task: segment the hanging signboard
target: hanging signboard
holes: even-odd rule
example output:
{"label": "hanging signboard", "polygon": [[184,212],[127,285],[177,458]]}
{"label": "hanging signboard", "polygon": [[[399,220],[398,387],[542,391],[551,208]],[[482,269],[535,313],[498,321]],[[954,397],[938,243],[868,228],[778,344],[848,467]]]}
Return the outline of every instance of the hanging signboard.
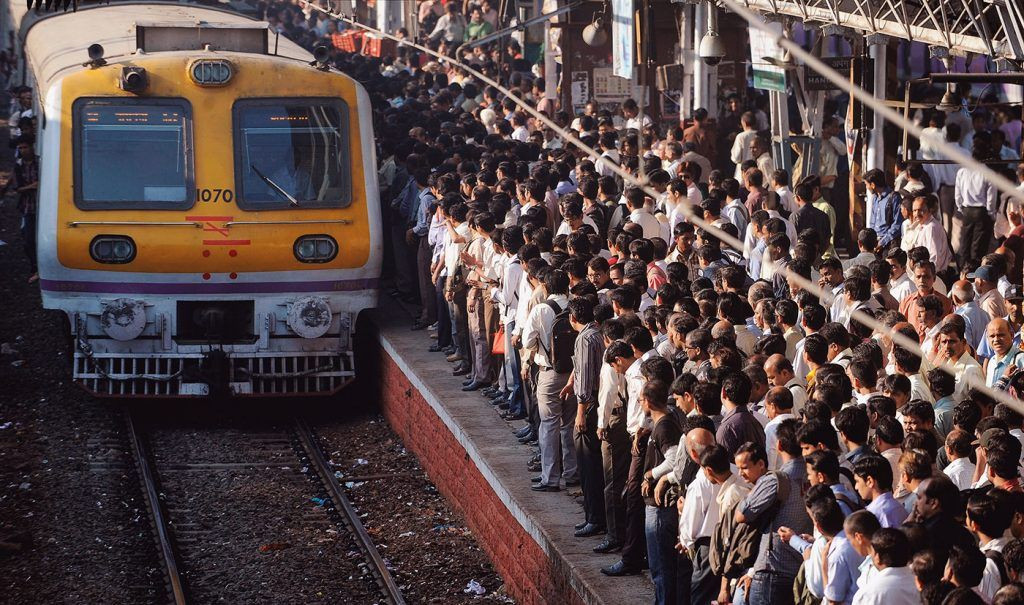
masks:
{"label": "hanging signboard", "polygon": [[635,55],[634,6],[634,0],[611,0],[612,12],[612,31],[613,71],[614,75],[629,81],[634,78],[636,59]]}
{"label": "hanging signboard", "polygon": [[753,87],[757,89],[786,92],[786,73],[784,69],[770,63],[766,59],[773,59],[780,65],[784,60],[784,50],[775,41],[782,33],[782,24],[777,22],[767,24],[773,29],[773,33],[767,33],[758,28],[750,27],[750,44],[751,62],[753,74]]}

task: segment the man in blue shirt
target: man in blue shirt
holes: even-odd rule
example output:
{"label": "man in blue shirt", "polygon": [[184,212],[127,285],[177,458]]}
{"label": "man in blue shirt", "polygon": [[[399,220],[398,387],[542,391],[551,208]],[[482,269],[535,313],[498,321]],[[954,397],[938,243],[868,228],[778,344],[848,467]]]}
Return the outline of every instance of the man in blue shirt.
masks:
{"label": "man in blue shirt", "polygon": [[900,209],[901,203],[900,195],[887,184],[885,173],[879,169],[873,169],[864,174],[865,185],[872,205],[867,227],[874,229],[878,236],[878,246],[882,249],[887,248],[894,240],[898,241],[901,236],[901,226],[903,219]]}
{"label": "man in blue shirt", "polygon": [[871,455],[863,458],[854,465],[855,488],[863,501],[870,501],[866,509],[877,517],[883,528],[899,528],[908,515],[907,510],[893,498],[892,491],[893,474],[891,465],[887,460],[879,456]]}

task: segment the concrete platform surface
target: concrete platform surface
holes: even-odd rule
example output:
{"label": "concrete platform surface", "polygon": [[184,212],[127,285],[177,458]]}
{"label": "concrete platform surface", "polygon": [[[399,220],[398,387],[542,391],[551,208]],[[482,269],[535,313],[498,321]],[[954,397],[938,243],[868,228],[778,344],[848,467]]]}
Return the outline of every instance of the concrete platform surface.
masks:
{"label": "concrete platform surface", "polygon": [[[573,537],[573,525],[583,519],[582,505],[572,496],[580,491],[578,487],[556,493],[538,493],[531,490],[530,478],[535,475],[525,468],[534,448],[519,444],[511,431],[523,422],[510,423],[501,419],[485,399],[475,392],[461,392],[462,378],[451,376],[452,366],[438,353],[430,353],[427,349],[433,342],[424,331],[411,331],[409,313],[393,301],[382,297],[381,308],[372,314],[384,365],[393,363],[418,397],[406,387],[399,397],[382,396],[385,414],[395,427],[400,434],[405,430],[415,442],[416,432],[426,429],[429,419],[409,417],[417,410],[395,409],[400,405],[415,407],[421,398],[451,435],[464,452],[466,465],[476,466],[459,472],[474,474],[477,470],[500,504],[491,515],[502,518],[497,528],[474,527],[474,510],[478,505],[477,494],[460,480],[444,481],[432,476],[446,496],[467,513],[467,523],[474,531],[506,580],[510,592],[522,601],[550,602],[554,599],[577,600],[589,604],[649,603],[653,601],[653,587],[647,575],[611,578],[600,573],[600,568],[618,561],[618,554],[600,555],[591,551],[604,537],[582,538]],[[557,595],[559,591],[536,577],[537,585],[517,591],[514,568],[525,563],[534,570],[526,575],[552,573],[551,584],[567,586],[576,594]],[[503,553],[502,528],[508,529],[508,534],[525,533],[539,548],[529,544],[514,553]],[[549,559],[545,565],[524,561],[503,561],[504,556],[523,557],[535,556],[531,551]],[[414,443],[410,448],[419,455],[429,474],[431,452],[417,452]],[[385,392],[396,380],[404,385],[402,377],[383,378]],[[433,448],[427,440],[421,440],[425,448]],[[476,525],[491,525],[486,519]],[[437,474],[444,474],[444,466],[440,466]]]}

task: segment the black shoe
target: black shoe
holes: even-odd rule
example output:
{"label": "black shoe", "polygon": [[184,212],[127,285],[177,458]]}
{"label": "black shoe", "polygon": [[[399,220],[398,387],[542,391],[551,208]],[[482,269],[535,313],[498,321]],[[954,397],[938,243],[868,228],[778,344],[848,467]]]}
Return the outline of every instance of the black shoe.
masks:
{"label": "black shoe", "polygon": [[542,481],[542,477],[540,476],[536,476],[532,478],[531,477],[531,482],[536,484],[537,483],[541,483]]}
{"label": "black shoe", "polygon": [[535,440],[537,435],[532,430],[525,435],[519,438],[520,443],[525,443],[531,440]]}
{"label": "black shoe", "polygon": [[453,376],[459,376],[468,375],[471,370],[468,366],[461,366],[455,368],[452,373]]}
{"label": "black shoe", "polygon": [[521,420],[526,418],[525,414],[520,414],[504,412],[500,416],[503,420],[510,421],[516,421]]}
{"label": "black shoe", "polygon": [[540,462],[528,462],[527,465],[527,470],[533,472],[540,472],[542,468]]}
{"label": "black shoe", "polygon": [[495,406],[502,405],[500,404],[505,403],[505,399],[500,397],[497,397],[493,398],[489,401],[490,405]]}
{"label": "black shoe", "polygon": [[602,554],[616,552],[622,549],[622,543],[607,537],[602,543],[592,549],[596,553]]}
{"label": "black shoe", "polygon": [[457,349],[453,346],[449,346],[444,348],[440,351],[443,353],[447,356],[451,355],[455,353]]}
{"label": "black shoe", "polygon": [[631,575],[637,575],[641,573],[641,569],[637,567],[633,567],[627,566],[622,560],[610,566],[601,568],[601,573],[606,574],[604,575],[615,577]]}
{"label": "black shoe", "polygon": [[588,523],[583,527],[578,529],[574,532],[574,536],[580,538],[593,536],[605,533],[606,529],[602,526]]}
{"label": "black shoe", "polygon": [[477,381],[472,381],[472,382],[462,387],[462,391],[469,392],[479,390],[483,385],[483,383],[475,382]]}
{"label": "black shoe", "polygon": [[[504,412],[508,411],[510,409],[510,405],[506,402],[502,402],[497,405],[498,409]],[[525,418],[525,415],[522,416]]]}
{"label": "black shoe", "polygon": [[574,530],[578,530],[582,529],[589,524],[585,520],[581,522],[574,525]]}
{"label": "black shoe", "polygon": [[439,352],[443,352],[442,348],[436,344],[432,345],[428,348],[429,353],[430,352],[435,353]]}
{"label": "black shoe", "polygon": [[493,387],[489,387],[480,391],[480,395],[484,397],[491,399],[497,397],[500,391]]}
{"label": "black shoe", "polygon": [[580,486],[580,481],[578,480],[566,480],[565,483],[566,487],[576,487]]}
{"label": "black shoe", "polygon": [[529,425],[527,425],[515,431],[514,434],[517,438],[523,437],[529,434],[532,429]]}
{"label": "black shoe", "polygon": [[536,484],[536,485],[531,486],[531,490],[538,492],[557,492],[561,491],[559,487],[555,485]]}
{"label": "black shoe", "polygon": [[538,437],[535,435],[528,440],[524,442],[523,441],[524,445],[532,446],[538,444]]}

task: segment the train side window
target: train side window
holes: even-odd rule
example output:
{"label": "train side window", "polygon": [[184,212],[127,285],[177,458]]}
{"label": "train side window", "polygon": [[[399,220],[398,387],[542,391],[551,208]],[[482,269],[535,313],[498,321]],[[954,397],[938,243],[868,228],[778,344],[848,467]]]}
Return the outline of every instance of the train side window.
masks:
{"label": "train side window", "polygon": [[195,202],[190,103],[183,99],[82,98],[73,105],[74,129],[75,204],[84,209],[189,209]]}
{"label": "train side window", "polygon": [[290,99],[240,99],[233,108],[235,154],[235,182],[237,203],[245,210],[262,210],[294,207],[303,208],[348,207],[352,201],[349,156],[348,105],[337,98]]}

